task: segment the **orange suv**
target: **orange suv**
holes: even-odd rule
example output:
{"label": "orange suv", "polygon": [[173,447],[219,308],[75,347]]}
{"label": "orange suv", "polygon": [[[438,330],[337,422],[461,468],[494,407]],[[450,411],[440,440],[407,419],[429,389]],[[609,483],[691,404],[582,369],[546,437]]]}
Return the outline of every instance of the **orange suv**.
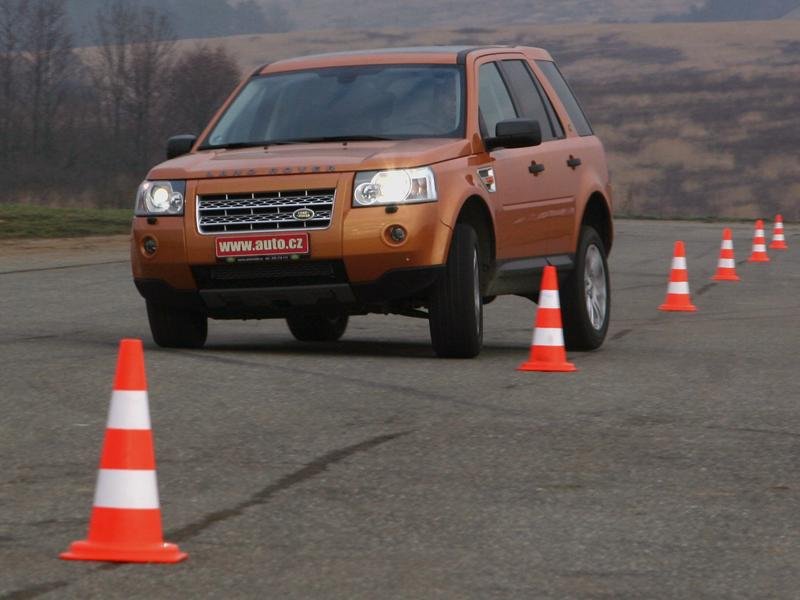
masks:
{"label": "orange suv", "polygon": [[239,86],[200,136],[182,135],[168,140],[168,161],[153,168],[138,190],[131,247],[134,282],[145,301],[154,342],[164,347],[201,347],[207,337],[207,319],[285,318],[294,337],[304,341],[332,341],[342,337],[351,315],[390,313],[429,319],[433,349],[441,357],[474,357],[482,350],[484,305],[500,294],[515,294],[538,300],[540,272],[546,264],[558,266],[566,345],[572,349],[594,349],[603,343],[609,323],[610,293],[607,258],[612,242],[611,192],[604,149],[548,52],[531,47],[430,47],[329,54],[284,60],[261,67]]}

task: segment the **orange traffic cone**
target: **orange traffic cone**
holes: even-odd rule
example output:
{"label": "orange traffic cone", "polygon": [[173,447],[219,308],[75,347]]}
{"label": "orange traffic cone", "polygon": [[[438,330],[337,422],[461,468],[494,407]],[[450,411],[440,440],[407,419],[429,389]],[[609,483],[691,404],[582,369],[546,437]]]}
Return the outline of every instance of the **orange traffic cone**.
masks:
{"label": "orange traffic cone", "polygon": [[567,362],[564,342],[556,268],[552,266],[545,266],[542,278],[532,344],[528,361],[520,365],[517,369],[521,371],[569,372],[577,370],[574,364]]}
{"label": "orange traffic cone", "polygon": [[752,252],[748,262],[769,262],[770,259],[766,251],[766,243],[764,233],[764,226],[762,220],[757,220],[755,226],[754,239],[753,241]]}
{"label": "orange traffic cone", "polygon": [[770,249],[783,250],[787,250],[788,246],[785,241],[783,221],[782,216],[780,214],[776,215],[772,240],[769,246]]}
{"label": "orange traffic cone", "polygon": [[734,251],[731,229],[725,228],[723,232],[723,237],[718,264],[717,272],[711,279],[718,281],[740,281],[740,277],[736,274]]}
{"label": "orange traffic cone", "polygon": [[692,304],[690,296],[684,244],[682,241],[675,241],[674,256],[672,260],[670,279],[668,286],[667,295],[664,303],[659,308],[659,310],[666,311],[672,311],[693,312],[698,309]]}
{"label": "orange traffic cone", "polygon": [[161,517],[157,486],[153,441],[151,429],[144,365],[144,359],[141,340],[125,339],[121,341],[112,396],[87,539],[72,543],[67,551],[60,555],[61,559],[121,562],[156,563],[176,563],[188,557],[173,544],[163,543]]}

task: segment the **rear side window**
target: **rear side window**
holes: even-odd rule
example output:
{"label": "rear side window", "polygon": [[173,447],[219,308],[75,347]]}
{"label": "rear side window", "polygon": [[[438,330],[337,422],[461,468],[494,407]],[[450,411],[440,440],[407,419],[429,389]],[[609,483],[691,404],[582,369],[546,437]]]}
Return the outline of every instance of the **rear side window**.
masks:
{"label": "rear side window", "polygon": [[588,136],[593,135],[593,131],[581,107],[570,88],[555,64],[549,61],[536,61],[536,64],[540,67],[560,98],[576,129],[577,133],[581,136]]}
{"label": "rear side window", "polygon": [[536,120],[540,123],[543,140],[546,141],[563,137],[563,131],[549,101],[530,71],[527,65],[521,60],[504,60],[501,65],[516,99],[521,116]]}
{"label": "rear side window", "polygon": [[504,120],[517,118],[514,106],[508,91],[495,63],[488,63],[481,66],[479,72],[479,107],[482,120],[481,127],[485,136],[495,136],[497,123]]}

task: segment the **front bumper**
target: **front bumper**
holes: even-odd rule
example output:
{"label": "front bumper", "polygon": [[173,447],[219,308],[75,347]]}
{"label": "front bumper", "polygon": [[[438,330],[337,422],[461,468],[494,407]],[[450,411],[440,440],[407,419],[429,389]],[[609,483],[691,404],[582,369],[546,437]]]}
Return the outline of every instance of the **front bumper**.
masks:
{"label": "front bumper", "polygon": [[286,317],[298,311],[310,311],[321,312],[332,311],[356,314],[397,310],[424,300],[444,267],[433,266],[388,271],[374,282],[354,284],[344,281],[332,281],[325,283],[299,283],[295,285],[287,285],[247,287],[224,285],[194,289],[179,289],[160,279],[133,279],[138,291],[147,300],[181,309],[202,312],[213,318],[223,319],[270,318]]}
{"label": "front bumper", "polygon": [[[348,173],[212,179],[187,182],[185,216],[136,217],[133,224],[132,257],[134,278],[163,278],[175,287],[190,288],[189,267],[196,265],[209,265],[218,262],[215,253],[215,239],[227,235],[246,235],[250,232],[202,234],[197,229],[197,197],[201,196],[298,190],[333,189],[335,196],[330,225],[323,229],[309,229],[312,260],[341,259],[344,263],[350,280],[355,283],[374,281],[391,269],[444,264],[451,232],[443,201],[422,204],[402,205],[392,211],[381,207],[351,208],[353,173]],[[401,244],[392,243],[386,232],[392,225],[402,225],[408,232],[408,238]],[[159,248],[157,254],[149,255],[143,251],[142,244],[146,237],[155,238]]]}

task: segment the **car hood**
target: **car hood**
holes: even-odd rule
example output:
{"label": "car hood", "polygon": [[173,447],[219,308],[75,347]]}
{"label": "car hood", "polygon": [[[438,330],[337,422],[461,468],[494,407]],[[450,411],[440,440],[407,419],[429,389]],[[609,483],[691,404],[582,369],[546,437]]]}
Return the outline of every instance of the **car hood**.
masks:
{"label": "car hood", "polygon": [[464,139],[415,139],[413,140],[299,144],[227,150],[208,150],[197,152],[164,162],[152,169],[148,175],[148,179],[194,179],[345,172],[418,167],[470,155],[470,143]]}

